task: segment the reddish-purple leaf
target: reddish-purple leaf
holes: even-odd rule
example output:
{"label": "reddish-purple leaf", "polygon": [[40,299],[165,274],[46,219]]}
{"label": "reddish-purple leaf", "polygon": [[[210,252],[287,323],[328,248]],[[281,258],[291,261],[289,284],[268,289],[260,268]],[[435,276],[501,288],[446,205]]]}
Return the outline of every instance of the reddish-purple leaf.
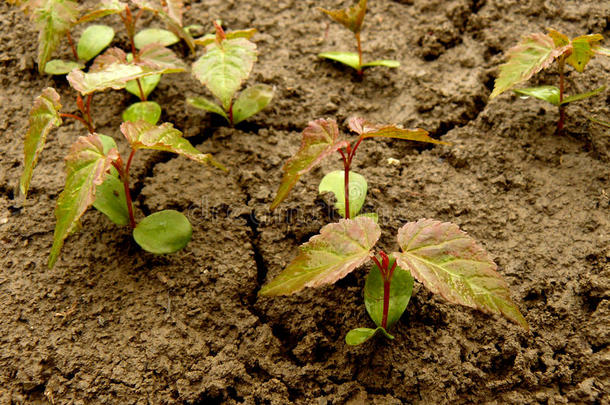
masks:
{"label": "reddish-purple leaf", "polygon": [[160,74],[184,72],[186,68],[185,64],[168,48],[158,43],[152,43],[143,47],[140,51],[138,65],[155,71]]}
{"label": "reddish-purple leaf", "polygon": [[170,123],[164,123],[160,125],[154,125],[145,121],[139,121],[137,122],[124,122],[121,126],[121,131],[128,141],[132,149],[148,149],[172,152],[186,157],[201,163],[211,164],[223,170],[227,170],[224,166],[218,162],[209,154],[203,154],[190,144],[190,142],[182,137],[182,132],[177,129]]}
{"label": "reddish-purple leaf", "polygon": [[60,97],[53,88],[49,87],[44,89],[41,95],[37,97],[30,112],[29,119],[29,127],[24,140],[24,169],[20,181],[20,190],[24,197],[27,195],[32,175],[33,170],[44,147],[46,140],[48,134],[52,128],[61,125],[62,121],[59,112],[61,108]]}
{"label": "reddish-purple leaf", "polygon": [[100,4],[98,9],[89,12],[78,19],[77,24],[88,22],[104,17],[104,16],[121,13],[128,5],[118,0],[102,0],[101,4]]}
{"label": "reddish-purple leaf", "polygon": [[568,45],[557,48],[555,44],[559,37],[539,33],[535,33],[524,37],[518,45],[507,51],[508,61],[500,67],[500,74],[496,79],[494,89],[489,98],[493,98],[517,84],[527,80],[540,71],[550,66],[555,59],[570,50],[570,45]]}
{"label": "reddish-purple leaf", "polygon": [[98,72],[105,70],[109,66],[115,64],[128,64],[126,53],[122,49],[115,47],[113,47],[106,50],[106,51],[95,58],[93,63],[89,69],[89,73],[93,73]]}
{"label": "reddish-purple leaf", "polygon": [[370,259],[370,252],[380,237],[381,231],[378,225],[373,219],[361,216],[354,219],[342,219],[337,223],[328,224],[321,229],[320,234],[313,237],[306,243],[301,246],[299,255],[291,262],[287,268],[274,279],[260,290],[259,294],[265,296],[285,295],[294,293],[306,287],[316,287],[327,284],[331,284],[344,277],[349,273]]}
{"label": "reddish-purple leaf", "polygon": [[410,270],[411,274],[427,288],[434,293],[439,294],[450,302],[467,306],[489,313],[501,314],[528,330],[528,324],[510,297],[510,292],[507,284],[496,271],[496,266],[482,247],[454,224],[427,219],[422,219],[416,222],[407,223],[398,231],[398,242],[403,252],[393,254],[401,268]]}
{"label": "reddish-purple leaf", "polygon": [[96,187],[104,182],[113,161],[119,158],[118,152],[114,147],[105,154],[101,140],[96,133],[86,137],[80,137],[72,146],[66,160],[66,170],[67,174],[65,186],[58,199],[55,214],[57,221],[54,233],[54,240],[49,259],[49,268],[53,267],[57,259],[66,237],[77,229],[79,220],[90,205],[94,204]]}
{"label": "reddish-purple leaf", "polygon": [[359,0],[357,4],[346,9],[330,10],[319,8],[322,11],[335,21],[341,24],[350,30],[355,34],[358,34],[361,30],[366,11],[367,5],[367,0]]}
{"label": "reddish-purple leaf", "polygon": [[361,138],[382,137],[409,140],[438,144],[443,144],[447,145],[448,143],[436,140],[428,136],[428,132],[419,128],[412,130],[401,128],[395,125],[379,125],[368,122],[364,118],[354,117],[349,120],[349,127],[352,131],[357,133],[363,137]]}
{"label": "reddish-purple leaf", "polygon": [[309,123],[308,127],[303,132],[303,136],[301,146],[295,155],[287,161],[283,168],[284,174],[283,178],[275,199],[271,205],[270,209],[273,210],[283,201],[301,176],[309,171],[317,165],[325,158],[341,148],[345,147],[349,144],[347,141],[339,139],[339,131],[336,122],[333,120],[318,119]]}

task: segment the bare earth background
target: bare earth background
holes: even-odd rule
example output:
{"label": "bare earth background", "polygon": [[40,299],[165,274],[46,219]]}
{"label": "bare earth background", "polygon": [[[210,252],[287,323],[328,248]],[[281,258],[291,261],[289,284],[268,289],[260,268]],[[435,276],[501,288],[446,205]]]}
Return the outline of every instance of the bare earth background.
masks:
{"label": "bare earth background", "polygon": [[[568,134],[555,136],[556,110],[534,99],[522,100],[508,93],[489,103],[488,98],[504,52],[524,34],[554,27],[572,36],[601,32],[610,47],[610,3],[606,1],[428,0],[405,1],[371,0],[363,37],[366,58],[393,58],[403,63],[398,70],[378,68],[366,72],[363,82],[349,69],[316,59],[318,51],[353,50],[352,36],[342,28],[329,22],[314,6],[334,8],[352,3],[331,0],[227,1],[190,2],[185,21],[211,27],[210,20],[221,17],[228,29],[256,28],[260,57],[250,81],[276,86],[272,106],[235,129],[185,104],[185,96],[208,93],[188,74],[167,76],[151,97],[165,107],[162,119],[176,124],[201,151],[210,152],[232,169],[228,175],[172,155],[151,152],[139,154],[134,164],[133,179],[138,217],[170,207],[187,213],[194,225],[193,240],[181,253],[159,257],[140,251],[127,229],[119,229],[93,209],[82,218],[84,231],[68,238],[58,265],[51,271],[46,266],[55,221],[52,209],[65,179],[63,161],[68,146],[85,130],[71,121],[52,134],[34,177],[30,196],[24,205],[15,193],[22,160],[22,140],[32,99],[47,85],[58,88],[66,111],[75,111],[74,95],[65,80],[36,74],[36,34],[20,11],[0,2],[0,156],[0,403],[83,403],[418,404],[610,404],[610,189],[610,133],[586,120],[585,113],[608,120],[610,92],[568,108]],[[283,298],[256,298],[261,285],[278,274],[297,253],[297,247],[333,219],[330,196],[316,197],[317,184],[325,172],[342,168],[334,159],[303,179],[273,217],[267,211],[281,178],[281,165],[299,146],[300,132],[312,118],[336,117],[341,126],[353,114],[375,121],[424,128],[454,145],[426,148],[406,142],[366,141],[357,156],[355,170],[366,175],[371,190],[364,210],[379,212],[384,233],[379,247],[395,249],[395,232],[404,222],[426,217],[455,222],[489,249],[532,328],[529,334],[505,320],[444,303],[417,285],[407,311],[393,330],[394,342],[378,339],[356,348],[347,347],[343,337],[352,327],[373,326],[363,306],[364,267],[334,285]],[[118,129],[122,110],[135,100],[125,92],[111,91],[93,97],[98,130],[124,144]],[[568,74],[569,92],[585,91],[608,83],[610,60],[599,57],[592,61],[584,75]],[[119,31],[114,45],[125,47],[125,36],[115,17],[104,19]],[[557,77],[551,70],[539,76],[535,83],[555,83]],[[182,44],[173,48],[192,63]],[[387,163],[389,156],[401,161],[398,167]],[[141,24],[160,25],[148,16]],[[69,55],[65,43],[59,55]]]}

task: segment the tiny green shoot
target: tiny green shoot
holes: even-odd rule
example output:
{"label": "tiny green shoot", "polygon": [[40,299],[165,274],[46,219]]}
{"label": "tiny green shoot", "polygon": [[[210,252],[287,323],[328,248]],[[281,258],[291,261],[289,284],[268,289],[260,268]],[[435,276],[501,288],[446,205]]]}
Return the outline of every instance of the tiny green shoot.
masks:
{"label": "tiny green shoot", "polygon": [[399,62],[392,60],[376,60],[365,63],[363,61],[363,56],[361,38],[361,31],[367,8],[367,0],[359,0],[357,4],[346,9],[330,10],[319,8],[319,10],[325,13],[332,19],[351,31],[354,35],[356,41],[357,53],[351,52],[338,52],[336,51],[319,53],[319,57],[339,62],[356,70],[358,75],[362,76],[364,68],[379,66],[383,66],[393,68],[400,66]]}

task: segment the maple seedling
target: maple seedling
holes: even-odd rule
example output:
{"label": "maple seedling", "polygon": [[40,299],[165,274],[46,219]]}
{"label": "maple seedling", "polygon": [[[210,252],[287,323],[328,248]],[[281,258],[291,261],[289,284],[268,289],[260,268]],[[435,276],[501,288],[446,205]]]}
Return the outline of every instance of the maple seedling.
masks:
{"label": "maple seedling", "polygon": [[577,72],[582,73],[590,60],[597,54],[610,56],[610,50],[599,46],[604,37],[600,34],[584,35],[571,39],[565,35],[553,29],[549,29],[548,34],[536,33],[523,37],[520,43],[507,51],[508,61],[500,67],[500,73],[495,82],[494,89],[490,96],[491,99],[520,83],[529,79],[535,74],[557,62],[559,78],[559,87],[547,85],[513,90],[519,95],[526,98],[531,96],[548,102],[559,108],[559,118],[556,131],[563,132],[566,117],[565,108],[568,103],[585,99],[603,92],[606,87],[602,86],[592,91],[568,96],[565,92],[565,72],[566,64],[572,66]]}
{"label": "maple seedling", "polygon": [[220,106],[215,102],[203,97],[196,97],[187,99],[188,103],[197,108],[223,116],[231,125],[235,125],[259,112],[267,106],[273,97],[273,90],[270,86],[263,84],[256,84],[243,90],[236,98],[235,95],[250,74],[257,58],[256,44],[248,40],[255,34],[256,30],[252,29],[227,32],[214,20],[215,35],[209,34],[195,40],[196,45],[205,46],[205,54],[198,59],[192,66],[192,74],[220,101]]}
{"label": "maple seedling", "polygon": [[[140,148],[172,152],[202,163],[207,163],[226,170],[208,154],[203,154],[193,147],[171,123],[164,123],[157,126],[145,121],[133,122],[123,122],[120,130],[128,142],[131,150],[127,161],[122,158],[113,138],[97,133],[79,137],[72,146],[66,160],[66,184],[58,198],[55,214],[57,221],[48,265],[53,268],[66,238],[78,229],[81,216],[92,205],[117,225],[128,225],[132,228],[135,241],[145,250],[158,254],[172,253],[184,247],[191,239],[192,227],[184,215],[174,210],[164,210],[148,216],[137,224],[129,187],[129,172],[136,153]],[[25,155],[25,168],[21,181],[22,192],[27,192],[32,170],[43,143],[39,138],[45,138],[52,128],[61,124],[60,98],[53,88],[47,88],[37,99],[30,114],[30,125],[24,149]]]}
{"label": "maple seedling", "polygon": [[[320,191],[333,191],[337,199],[336,209],[346,218],[323,227],[319,233],[300,247],[298,255],[284,271],[260,289],[259,296],[272,296],[293,294],[307,287],[316,287],[333,283],[372,259],[375,264],[367,276],[364,294],[366,308],[377,328],[357,328],[346,334],[346,342],[351,345],[361,344],[378,332],[391,339],[388,329],[399,320],[410,299],[415,278],[431,291],[440,295],[450,302],[460,304],[490,313],[500,314],[528,329],[527,323],[511,299],[508,286],[496,271],[496,266],[482,247],[453,224],[427,219],[407,223],[398,231],[398,243],[402,251],[388,255],[382,251],[375,253],[373,249],[381,234],[376,215],[358,214],[366,194],[366,181],[361,176],[349,171],[355,152],[362,140],[372,137],[387,137],[433,143],[444,143],[433,139],[422,129],[408,130],[392,125],[374,125],[361,118],[349,119],[349,128],[359,135],[353,144],[341,138],[335,121],[321,119],[311,122],[303,132],[301,148],[285,165],[283,179],[271,209],[275,209],[283,201],[302,175],[311,170],[325,158],[338,151],[344,164],[344,172],[332,172],[324,178],[320,186]],[[351,180],[355,178],[357,185],[352,189]]]}
{"label": "maple seedling", "polygon": [[325,52],[318,54],[319,57],[339,62],[355,69],[360,76],[363,74],[363,69],[368,67],[381,66],[392,68],[400,66],[399,62],[391,60],[375,60],[371,62],[363,63],[363,57],[361,39],[361,31],[367,8],[367,0],[359,0],[357,4],[346,9],[332,10],[327,10],[322,8],[318,8],[333,20],[350,30],[355,35],[357,49],[358,53],[350,52]]}

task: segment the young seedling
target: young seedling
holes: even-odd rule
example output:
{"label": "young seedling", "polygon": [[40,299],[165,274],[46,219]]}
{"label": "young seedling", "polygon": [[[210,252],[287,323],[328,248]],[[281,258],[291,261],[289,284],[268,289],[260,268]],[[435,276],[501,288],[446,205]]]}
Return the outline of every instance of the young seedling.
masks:
{"label": "young seedling", "polygon": [[[381,234],[381,230],[374,215],[357,215],[366,194],[366,182],[349,171],[354,154],[363,139],[371,137],[387,137],[433,143],[443,143],[429,137],[423,129],[407,130],[391,125],[374,125],[361,118],[351,118],[349,128],[359,136],[353,145],[340,137],[336,123],[332,120],[315,120],[303,132],[302,148],[285,164],[283,179],[271,209],[275,208],[284,199],[300,177],[336,151],[340,153],[344,166],[343,176],[331,173],[332,178],[325,177],[327,184],[319,189],[333,191],[337,198],[337,209],[346,218],[323,227],[319,234],[300,247],[299,255],[279,275],[260,290],[261,297],[292,294],[306,287],[315,287],[333,283],[370,260],[376,262],[365,282],[365,305],[377,328],[356,328],[347,334],[346,342],[351,345],[361,344],[378,332],[393,340],[387,330],[398,321],[408,304],[413,286],[413,277],[434,293],[438,293],[450,302],[464,305],[490,313],[501,314],[527,329],[527,323],[510,297],[508,286],[496,271],[496,266],[483,249],[454,224],[425,219],[405,224],[398,232],[398,243],[402,250],[389,256],[383,250],[375,254],[373,249]],[[350,178],[357,178],[356,193],[352,192]],[[343,185],[338,181],[342,177]],[[356,194],[357,200],[351,199]]]}
{"label": "young seedling", "polygon": [[342,63],[356,70],[359,75],[362,76],[364,68],[379,66],[383,66],[391,68],[395,68],[399,66],[399,62],[391,60],[376,60],[367,63],[363,63],[363,57],[361,39],[360,35],[367,7],[367,0],[360,0],[357,4],[347,9],[331,10],[327,10],[322,8],[318,8],[333,20],[339,23],[354,33],[358,52],[357,53],[349,52],[325,52],[318,55],[319,57],[328,59]]}
{"label": "young seedling", "polygon": [[[223,166],[217,162],[208,154],[201,153],[182,137],[182,133],[167,122],[157,126],[144,121],[134,122],[126,122],[121,125],[121,131],[128,142],[131,150],[126,162],[121,156],[113,138],[95,133],[80,137],[72,146],[66,160],[66,181],[64,189],[59,195],[55,212],[57,221],[49,261],[49,268],[54,267],[65,239],[79,228],[79,220],[86,210],[92,205],[118,225],[129,225],[133,230],[133,238],[143,249],[156,254],[172,253],[184,247],[190,241],[192,230],[189,222],[183,214],[172,210],[164,210],[145,217],[140,223],[136,222],[129,186],[129,171],[136,153],[139,149],[148,149],[172,152],[202,163],[208,163],[225,170]],[[31,123],[28,140],[33,140],[37,134],[45,138],[51,128],[61,124],[60,105],[59,95],[51,88],[46,88],[36,101],[30,116]],[[41,143],[26,142],[25,149],[26,170],[35,160]]]}
{"label": "young seedling", "polygon": [[[31,19],[39,30],[38,45],[38,68],[40,73],[57,74],[66,74],[76,68],[82,69],[84,65],[108,46],[114,37],[114,30],[110,27],[103,25],[93,25],[87,28],[83,33],[77,45],[73,41],[70,31],[78,24],[87,23],[112,14],[120,14],[124,21],[126,17],[123,13],[131,14],[127,4],[118,0],[102,0],[97,8],[89,11],[79,17],[80,13],[77,2],[69,0],[31,0],[23,1],[17,0],[12,2],[16,4],[21,4],[24,11]],[[175,36],[182,38],[192,51],[194,50],[194,41],[187,30],[182,26],[183,0],[169,0],[162,5],[160,0],[132,0],[141,10],[133,17],[134,25],[144,9],[159,16],[169,27]],[[52,56],[65,36],[68,41],[75,60],[51,60]],[[128,35],[132,36],[136,33],[128,30]],[[167,37],[167,30],[161,35]]]}
{"label": "young seedling", "polygon": [[559,79],[559,87],[553,86],[543,86],[513,90],[518,94],[526,98],[530,96],[546,101],[558,107],[559,117],[556,131],[563,132],[566,117],[565,108],[568,103],[585,99],[605,91],[605,85],[589,92],[566,96],[565,89],[565,70],[566,64],[572,66],[577,72],[582,73],[590,60],[597,54],[610,56],[610,50],[598,45],[604,38],[599,34],[579,36],[570,40],[567,36],[553,29],[549,29],[548,34],[536,33],[525,36],[518,45],[507,51],[508,61],[500,67],[500,73],[495,82],[494,89],[489,99],[491,99],[518,84],[527,80],[540,71],[552,65],[557,60]]}
{"label": "young seedling", "polygon": [[273,97],[273,90],[269,85],[257,84],[245,89],[235,98],[236,93],[250,74],[257,57],[255,44],[248,40],[256,33],[255,29],[226,32],[218,23],[214,22],[216,35],[207,35],[194,41],[195,43],[205,47],[206,51],[192,66],[193,75],[220,101],[220,105],[208,99],[201,97],[187,98],[188,103],[197,108],[223,116],[231,125],[235,125],[259,112],[267,106]]}
{"label": "young seedling", "polygon": [[348,125],[351,131],[359,135],[354,141],[350,142],[339,134],[337,123],[333,120],[320,119],[310,122],[308,127],[304,131],[300,150],[283,166],[284,176],[276,196],[270,207],[272,211],[284,200],[302,175],[310,171],[324,159],[336,152],[340,155],[343,163],[343,171],[331,172],[322,179],[319,189],[321,193],[328,191],[333,192],[337,198],[336,207],[339,213],[346,218],[353,218],[358,214],[365,200],[367,189],[367,184],[364,177],[350,170],[356,152],[362,141],[369,138],[392,138],[437,144],[447,144],[429,137],[428,132],[422,129],[404,129],[394,125],[379,125],[371,123],[362,118],[355,117],[350,119]]}

